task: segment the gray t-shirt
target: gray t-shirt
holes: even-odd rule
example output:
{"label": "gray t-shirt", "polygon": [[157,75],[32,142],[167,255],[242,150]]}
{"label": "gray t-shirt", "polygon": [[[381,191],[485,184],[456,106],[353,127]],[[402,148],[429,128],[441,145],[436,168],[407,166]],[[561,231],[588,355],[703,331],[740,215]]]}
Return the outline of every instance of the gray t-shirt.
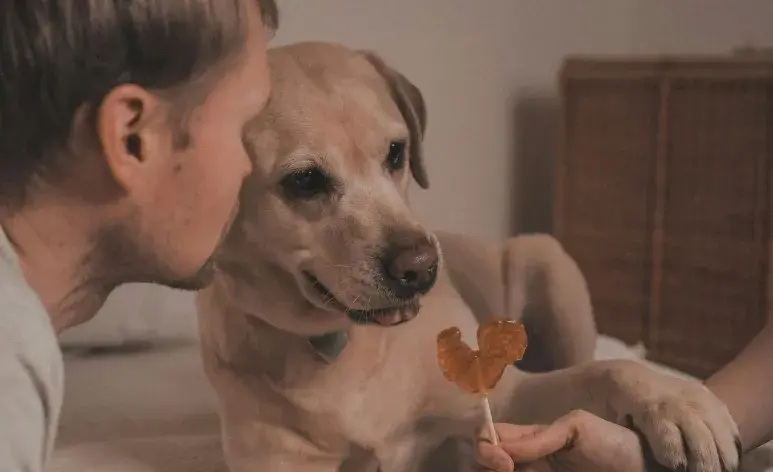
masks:
{"label": "gray t-shirt", "polygon": [[26,282],[18,265],[18,259],[4,232],[0,228],[0,472],[41,472],[53,448],[63,395],[63,358],[50,319],[39,298]]}

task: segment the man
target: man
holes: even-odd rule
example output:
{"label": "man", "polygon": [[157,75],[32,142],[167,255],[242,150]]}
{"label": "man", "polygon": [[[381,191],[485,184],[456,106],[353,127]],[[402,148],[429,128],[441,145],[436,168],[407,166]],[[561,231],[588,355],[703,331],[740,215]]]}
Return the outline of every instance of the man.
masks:
{"label": "man", "polygon": [[205,284],[212,270],[212,256],[235,214],[239,187],[251,167],[240,137],[243,124],[262,109],[270,91],[265,52],[268,34],[278,25],[274,0],[28,0],[0,2],[0,471],[41,471],[53,445],[63,392],[63,365],[55,333],[93,317],[113,288],[126,282],[153,282],[192,290]]}
{"label": "man", "polygon": [[[574,412],[549,425],[520,426],[504,424],[496,425],[501,445],[495,447],[483,437],[477,444],[478,463],[496,472],[513,472],[515,461],[528,464],[527,468],[517,468],[522,472],[613,472],[617,471],[636,472],[663,470],[648,457],[646,446],[634,432],[585,412]],[[740,435],[738,447],[745,452],[773,439],[773,324],[768,324],[736,358],[707,381],[706,386],[726,404],[738,427]]]}

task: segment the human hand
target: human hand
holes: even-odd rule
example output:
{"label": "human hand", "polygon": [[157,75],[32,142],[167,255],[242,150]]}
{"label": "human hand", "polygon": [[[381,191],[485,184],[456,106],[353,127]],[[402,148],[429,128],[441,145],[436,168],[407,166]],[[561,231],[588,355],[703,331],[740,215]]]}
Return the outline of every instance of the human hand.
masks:
{"label": "human hand", "polygon": [[479,464],[495,472],[514,472],[516,463],[525,465],[518,468],[519,472],[642,472],[646,470],[644,456],[638,435],[633,431],[583,411],[575,411],[548,425],[519,426],[508,424],[497,424],[496,429],[499,439],[499,445],[495,446],[490,442],[485,431],[482,431],[476,447],[476,458]]}

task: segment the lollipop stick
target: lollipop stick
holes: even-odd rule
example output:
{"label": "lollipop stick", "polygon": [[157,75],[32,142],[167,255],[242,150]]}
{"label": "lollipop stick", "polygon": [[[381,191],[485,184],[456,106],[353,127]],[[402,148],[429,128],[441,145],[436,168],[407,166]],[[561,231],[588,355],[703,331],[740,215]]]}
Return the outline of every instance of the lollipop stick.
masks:
{"label": "lollipop stick", "polygon": [[487,428],[488,428],[490,439],[493,445],[498,445],[499,441],[498,436],[495,429],[493,418],[489,401],[487,396],[483,396],[483,403]]}

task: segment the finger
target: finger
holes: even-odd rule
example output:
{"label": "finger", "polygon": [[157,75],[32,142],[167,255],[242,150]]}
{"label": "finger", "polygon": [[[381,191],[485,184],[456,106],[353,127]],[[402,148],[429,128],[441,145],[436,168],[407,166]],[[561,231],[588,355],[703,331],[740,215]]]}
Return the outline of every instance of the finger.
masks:
{"label": "finger", "polygon": [[[539,431],[546,427],[543,425],[523,425],[525,426],[503,423],[496,423],[495,428],[499,441],[505,441],[516,440],[523,437],[533,436]],[[477,430],[476,434],[477,440],[482,440],[487,442],[491,442],[490,433],[489,429],[484,425]]]}
{"label": "finger", "polygon": [[500,441],[508,441],[521,439],[534,436],[547,427],[544,425],[516,425],[504,423],[498,423],[494,426]]}
{"label": "finger", "polygon": [[573,444],[576,437],[576,427],[572,422],[561,419],[549,426],[536,431],[533,435],[523,436],[514,440],[502,441],[499,446],[518,462],[532,462],[541,459],[558,451],[564,449]]}
{"label": "finger", "polygon": [[484,441],[479,441],[476,445],[476,449],[475,453],[477,462],[482,465],[495,472],[514,472],[514,464],[513,459],[501,448]]}

